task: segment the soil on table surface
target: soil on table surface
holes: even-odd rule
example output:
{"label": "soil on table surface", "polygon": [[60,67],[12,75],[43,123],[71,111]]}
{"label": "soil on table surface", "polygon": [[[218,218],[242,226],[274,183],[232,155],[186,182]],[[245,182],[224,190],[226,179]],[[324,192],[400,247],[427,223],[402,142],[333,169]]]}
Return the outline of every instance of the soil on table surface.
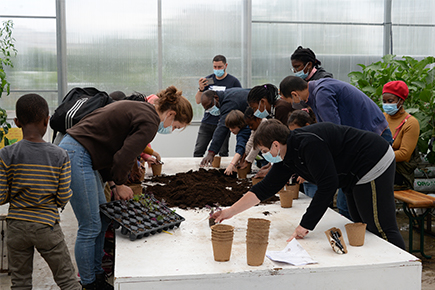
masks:
{"label": "soil on table surface", "polygon": [[[202,168],[197,171],[191,170],[187,172],[174,175],[158,176],[144,181],[148,183],[144,191],[148,193],[153,193],[156,198],[160,200],[164,200],[169,207],[178,207],[184,209],[202,208],[208,205],[213,207],[216,203],[222,206],[230,206],[238,200],[251,188],[252,184],[251,179],[237,179],[237,173],[229,176],[224,174],[224,169],[211,169],[207,170]],[[274,196],[262,203],[271,203],[280,199]],[[151,186],[148,184],[160,183]]]}

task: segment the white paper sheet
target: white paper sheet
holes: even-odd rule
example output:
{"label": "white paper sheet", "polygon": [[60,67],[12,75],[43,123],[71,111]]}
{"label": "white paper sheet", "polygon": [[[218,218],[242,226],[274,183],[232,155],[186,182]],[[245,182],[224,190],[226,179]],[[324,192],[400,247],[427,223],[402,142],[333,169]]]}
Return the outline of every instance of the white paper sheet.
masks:
{"label": "white paper sheet", "polygon": [[298,266],[309,264],[314,264],[318,261],[314,261],[295,238],[292,241],[288,243],[284,250],[280,251],[267,251],[266,256],[273,261],[288,263],[293,265]]}

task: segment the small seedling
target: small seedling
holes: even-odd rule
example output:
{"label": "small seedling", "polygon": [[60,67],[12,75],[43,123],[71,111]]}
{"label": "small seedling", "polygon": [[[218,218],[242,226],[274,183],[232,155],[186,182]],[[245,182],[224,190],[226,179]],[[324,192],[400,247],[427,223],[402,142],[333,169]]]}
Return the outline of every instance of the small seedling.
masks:
{"label": "small seedling", "polygon": [[212,217],[215,212],[220,211],[222,210],[217,202],[216,204],[215,202],[214,207],[212,206],[206,205],[205,207],[210,210],[209,215],[209,225],[210,227],[215,224],[215,219]]}
{"label": "small seedling", "polygon": [[223,210],[221,209],[219,204],[217,203],[215,203],[214,206],[212,206],[206,205],[205,207],[209,210],[211,211],[209,213],[210,219],[214,213],[218,211],[219,211]]}

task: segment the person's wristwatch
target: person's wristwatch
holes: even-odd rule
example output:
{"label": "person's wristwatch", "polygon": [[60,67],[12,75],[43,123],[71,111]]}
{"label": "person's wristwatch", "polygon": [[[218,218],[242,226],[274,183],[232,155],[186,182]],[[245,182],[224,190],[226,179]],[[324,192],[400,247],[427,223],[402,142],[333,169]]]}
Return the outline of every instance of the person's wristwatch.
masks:
{"label": "person's wristwatch", "polygon": [[198,89],[199,92],[204,92],[204,90],[201,90],[199,86]]}

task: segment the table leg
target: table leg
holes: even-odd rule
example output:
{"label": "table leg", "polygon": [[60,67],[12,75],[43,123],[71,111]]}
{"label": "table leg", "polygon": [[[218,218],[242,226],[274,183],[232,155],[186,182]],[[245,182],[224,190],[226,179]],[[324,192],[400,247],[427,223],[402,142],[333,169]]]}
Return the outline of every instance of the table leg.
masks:
{"label": "table leg", "polygon": [[[430,210],[428,208],[420,215],[417,214],[414,209],[409,208],[407,203],[403,202],[403,208],[406,215],[408,216],[409,220],[409,253],[417,252],[421,252],[422,256],[428,259],[431,259],[431,256],[425,254],[424,251],[424,221]],[[413,226],[415,220],[420,230],[420,249],[414,250],[413,247]]]}

